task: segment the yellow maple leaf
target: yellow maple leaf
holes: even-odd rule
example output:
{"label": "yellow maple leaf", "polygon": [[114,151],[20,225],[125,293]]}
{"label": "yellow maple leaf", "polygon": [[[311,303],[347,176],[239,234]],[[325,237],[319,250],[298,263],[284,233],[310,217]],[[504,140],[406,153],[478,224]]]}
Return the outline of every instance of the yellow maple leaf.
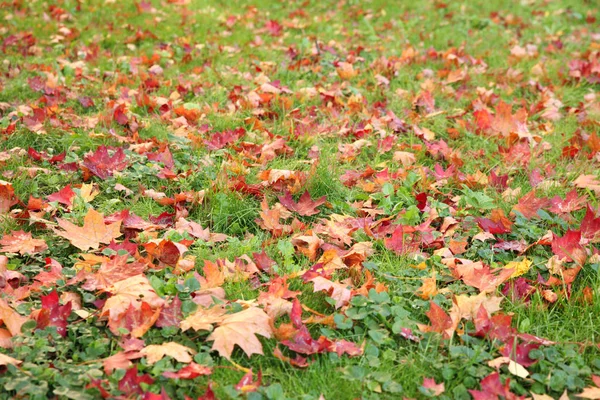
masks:
{"label": "yellow maple leaf", "polygon": [[508,263],[503,267],[506,269],[513,269],[514,271],[510,278],[514,278],[522,275],[526,273],[530,270],[533,263],[532,261],[527,259],[528,258],[525,258],[521,261],[512,261]]}
{"label": "yellow maple leaf", "polygon": [[98,185],[96,184],[82,184],[80,190],[80,197],[87,203],[91,202],[94,198],[100,194],[100,190]]}
{"label": "yellow maple leaf", "polygon": [[196,331],[201,330],[211,330],[214,323],[220,322],[224,319],[225,309],[219,306],[215,306],[207,309],[200,307],[194,313],[190,315],[181,322],[181,329],[185,331],[191,328]]}
{"label": "yellow maple leaf", "polygon": [[175,342],[168,342],[158,345],[148,345],[140,351],[141,354],[146,356],[147,363],[151,365],[160,360],[165,356],[169,356],[182,363],[189,363],[192,361],[192,357],[196,352],[192,349]]}

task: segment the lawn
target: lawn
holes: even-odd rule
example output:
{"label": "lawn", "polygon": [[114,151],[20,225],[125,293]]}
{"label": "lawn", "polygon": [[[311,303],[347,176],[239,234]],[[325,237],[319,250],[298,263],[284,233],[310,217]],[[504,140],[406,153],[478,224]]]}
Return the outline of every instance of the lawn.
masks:
{"label": "lawn", "polygon": [[334,1],[60,0],[0,2],[0,398],[45,399],[141,398],[146,399],[385,399],[438,397],[443,399],[600,398],[600,97],[600,51],[599,6],[592,1]]}

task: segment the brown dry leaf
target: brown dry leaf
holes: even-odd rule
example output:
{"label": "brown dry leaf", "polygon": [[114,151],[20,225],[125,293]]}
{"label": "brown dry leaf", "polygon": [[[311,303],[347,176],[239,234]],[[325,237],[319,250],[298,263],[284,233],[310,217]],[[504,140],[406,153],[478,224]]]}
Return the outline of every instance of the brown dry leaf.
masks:
{"label": "brown dry leaf", "polygon": [[243,311],[233,314],[228,314],[207,339],[214,342],[211,350],[217,350],[221,356],[230,359],[234,346],[238,345],[249,357],[253,354],[263,354],[262,346],[256,335],[258,334],[270,339],[272,335],[272,330],[270,324],[270,317],[262,310],[253,306]]}
{"label": "brown dry leaf", "polygon": [[107,299],[102,310],[102,315],[108,314],[111,319],[115,320],[128,309],[130,304],[136,307],[141,307],[141,301],[148,303],[152,308],[164,306],[164,300],[158,296],[145,276],[141,274],[120,281],[115,283],[105,290],[113,295]]}
{"label": "brown dry leaf", "polygon": [[48,247],[45,241],[41,239],[33,239],[31,233],[21,230],[19,231],[11,232],[11,234],[4,235],[0,243],[2,247],[0,251],[12,253],[19,253],[22,255],[29,254],[33,255],[34,254],[40,253],[48,249]]}
{"label": "brown dry leaf", "polygon": [[0,321],[2,321],[12,336],[20,334],[21,330],[21,326],[28,320],[26,317],[22,316],[12,309],[4,299],[0,298]]}
{"label": "brown dry leaf", "polygon": [[0,353],[0,366],[13,365],[17,365],[21,363],[21,361],[14,358],[8,356],[4,354]]}
{"label": "brown dry leaf", "polygon": [[211,330],[214,323],[222,321],[224,317],[226,310],[220,306],[216,306],[211,308],[206,309],[201,307],[197,309],[197,311],[190,315],[181,322],[181,329],[185,331],[191,328],[196,331],[201,330]]}
{"label": "brown dry leaf", "polygon": [[188,363],[192,362],[192,357],[196,352],[192,349],[175,342],[169,342],[158,345],[148,345],[139,352],[145,356],[148,364],[151,365],[160,360],[165,356],[169,356],[182,363]]}
{"label": "brown dry leaf", "polygon": [[57,223],[64,230],[53,229],[57,235],[67,239],[76,247],[84,251],[90,249],[98,249],[101,244],[108,244],[114,239],[121,236],[120,230],[121,220],[105,226],[103,215],[90,208],[84,219],[84,226],[80,227],[66,220],[57,218]]}

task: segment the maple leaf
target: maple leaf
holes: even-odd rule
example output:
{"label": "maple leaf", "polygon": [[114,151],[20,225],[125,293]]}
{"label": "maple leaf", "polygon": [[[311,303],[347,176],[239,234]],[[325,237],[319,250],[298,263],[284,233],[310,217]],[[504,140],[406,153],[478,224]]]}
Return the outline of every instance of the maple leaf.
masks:
{"label": "maple leaf", "polygon": [[532,191],[527,194],[523,196],[519,199],[518,204],[513,207],[513,212],[518,212],[522,214],[526,219],[531,219],[538,216],[537,212],[541,209],[546,207],[550,201],[545,198],[537,198],[534,191]]}
{"label": "maple leaf", "polygon": [[127,164],[125,160],[125,155],[122,148],[117,148],[111,157],[109,153],[109,148],[103,145],[97,148],[93,154],[88,154],[84,159],[83,165],[90,170],[93,174],[102,179],[105,179],[113,175],[114,171],[120,171],[126,168]]}
{"label": "maple leaf", "polygon": [[507,379],[504,385],[501,383],[500,376],[496,371],[483,379],[480,383],[482,391],[474,390],[469,390],[474,400],[492,400],[502,398],[506,400],[513,400],[524,399],[524,396],[518,396],[510,391],[509,385],[510,379]]}
{"label": "maple leaf", "polygon": [[588,205],[585,216],[581,222],[580,228],[582,237],[586,240],[595,243],[600,239],[600,218],[596,217],[595,213],[589,205]]}
{"label": "maple leaf", "polygon": [[12,309],[4,299],[0,298],[0,321],[2,321],[12,336],[18,335],[21,331],[21,327],[28,319],[22,316]]}
{"label": "maple leaf", "polygon": [[18,200],[14,194],[14,190],[12,185],[10,183],[0,180],[0,214],[6,214],[10,209],[14,205],[18,203]]}
{"label": "maple leaf", "polygon": [[216,328],[206,340],[214,341],[212,349],[218,351],[221,356],[230,359],[234,346],[238,345],[249,357],[253,354],[263,354],[262,346],[256,335],[258,334],[267,338],[271,338],[272,332],[269,316],[261,309],[255,307],[251,307],[243,311],[237,313],[226,315]]}
{"label": "maple leaf", "polygon": [[588,175],[582,174],[572,182],[575,186],[581,188],[593,190],[596,194],[600,193],[600,182],[595,175]]}
{"label": "maple leaf", "polygon": [[150,366],[166,356],[169,356],[182,363],[188,363],[192,362],[192,357],[196,352],[192,349],[175,342],[169,342],[158,345],[148,345],[139,352],[146,357],[146,361]]}
{"label": "maple leaf", "polygon": [[16,359],[1,353],[0,354],[0,366],[13,365],[18,365],[22,363],[22,361]]}
{"label": "maple leaf", "polygon": [[587,258],[587,254],[584,248],[581,244],[581,231],[576,231],[568,230],[563,237],[559,237],[553,234],[552,245],[552,249],[553,253],[562,258],[566,258],[566,261],[573,261],[582,266]]}
{"label": "maple leaf", "polygon": [[145,276],[141,274],[117,282],[105,289],[112,295],[106,301],[102,310],[102,315],[109,315],[109,318],[115,320],[125,312],[132,303],[136,309],[141,307],[141,300],[154,308],[161,307],[164,305],[164,300],[158,296]]}
{"label": "maple leaf", "polygon": [[70,208],[73,204],[73,200],[77,194],[72,190],[69,184],[59,191],[54,193],[47,196],[48,201],[53,202],[57,202],[65,205]]}
{"label": "maple leaf", "polygon": [[102,360],[104,370],[107,375],[111,375],[115,369],[127,369],[133,365],[131,360],[142,358],[142,354],[138,351],[121,351],[117,353]]}
{"label": "maple leaf", "polygon": [[225,308],[218,306],[207,309],[200,307],[192,314],[185,318],[181,323],[181,329],[185,331],[191,328],[196,331],[201,330],[212,330],[213,324],[222,321],[226,312]]}
{"label": "maple leaf", "polygon": [[87,213],[84,219],[84,226],[80,227],[66,220],[57,217],[57,223],[64,230],[53,229],[57,235],[69,240],[73,245],[81,250],[85,251],[89,249],[98,249],[101,244],[108,244],[114,239],[121,236],[120,230],[121,220],[105,226],[103,215],[91,208]]}
{"label": "maple leaf", "polygon": [[419,241],[415,239],[414,234],[414,228],[398,225],[393,232],[391,238],[384,238],[384,244],[386,248],[393,251],[398,254],[405,254],[413,252],[418,250]]}
{"label": "maple leaf", "polygon": [[445,340],[451,338],[456,328],[455,324],[452,319],[442,308],[432,301],[430,301],[430,310],[426,314],[430,321],[431,325],[429,326],[418,324],[419,329],[423,332],[436,332],[442,334]]}
{"label": "maple leaf", "polygon": [[550,200],[550,206],[549,211],[558,214],[569,213],[580,209],[586,206],[587,198],[586,196],[579,196],[575,188],[573,190],[567,193],[564,200],[557,195]]}
{"label": "maple leaf", "polygon": [[57,331],[61,336],[66,337],[67,318],[69,317],[72,309],[72,303],[70,302],[64,305],[59,305],[59,298],[58,294],[55,290],[48,295],[41,297],[42,308],[39,312],[36,317],[38,329],[43,329],[48,326],[53,326],[57,328]]}
{"label": "maple leaf", "polygon": [[123,335],[121,328],[125,329],[132,337],[137,338],[142,337],[154,324],[157,320],[161,311],[161,308],[154,309],[146,302],[142,301],[140,306],[131,302],[126,311],[122,314],[116,317],[109,318],[108,327],[115,336],[119,336]]}
{"label": "maple leaf", "polygon": [[48,249],[46,242],[42,239],[33,239],[31,233],[21,231],[14,231],[9,234],[4,235],[0,243],[1,246],[0,251],[11,253],[19,253],[22,255],[29,254],[33,255],[34,254],[40,253]]}
{"label": "maple leaf", "polygon": [[169,327],[179,327],[182,319],[181,305],[182,303],[178,296],[175,296],[171,302],[166,306],[161,309],[159,316],[155,324],[158,328]]}
{"label": "maple leaf", "polygon": [[87,282],[82,286],[83,289],[91,291],[96,290],[103,290],[115,283],[130,277],[142,274],[146,268],[146,266],[139,262],[131,263],[127,264],[128,255],[116,255],[107,261],[103,260],[98,270],[93,273],[84,273],[84,278]]}
{"label": "maple leaf", "polygon": [[442,394],[445,390],[445,386],[443,382],[439,384],[437,384],[433,378],[424,378],[423,382],[422,387],[429,397],[436,397]]}
{"label": "maple leaf", "polygon": [[514,269],[499,269],[492,271],[489,266],[479,262],[475,262],[471,263],[457,265],[456,270],[465,284],[476,288],[483,292],[490,292],[496,289],[501,284],[507,280],[514,273]]}
{"label": "maple leaf", "polygon": [[163,372],[162,376],[171,379],[194,379],[199,376],[204,376],[212,374],[212,368],[206,366],[200,365],[194,362],[192,362],[187,365],[176,372],[169,371]]}
{"label": "maple leaf", "polygon": [[326,202],[326,196],[323,196],[316,200],[312,200],[312,199],[308,191],[304,192],[297,203],[295,203],[290,193],[286,191],[285,195],[278,197],[280,203],[288,209],[288,210],[296,212],[300,215],[305,216],[311,216],[319,213],[320,211],[315,209]]}
{"label": "maple leaf", "polygon": [[310,261],[314,261],[317,256],[317,252],[322,245],[323,245],[324,241],[315,234],[310,231],[310,234],[302,235],[294,237],[291,242],[296,249],[298,251],[308,257]]}
{"label": "maple leaf", "polygon": [[141,383],[150,384],[154,383],[154,380],[147,374],[138,375],[137,366],[134,366],[128,370],[118,384],[118,389],[122,392],[124,392],[127,396],[131,396],[135,394],[142,395],[143,391],[140,385]]}
{"label": "maple leaf", "polygon": [[247,393],[254,392],[260,387],[262,379],[262,374],[260,370],[258,373],[256,381],[253,381],[253,373],[251,368],[234,387],[237,390],[243,393]]}
{"label": "maple leaf", "polygon": [[503,267],[506,269],[511,269],[514,271],[510,278],[514,278],[522,275],[528,272],[530,269],[533,263],[532,261],[527,259],[527,258],[522,259],[524,260],[518,261],[512,261],[508,263]]}
{"label": "maple leaf", "polygon": [[336,301],[335,306],[336,309],[348,304],[352,296],[352,291],[349,289],[347,284],[340,283],[332,281],[321,276],[316,276],[308,280],[314,283],[314,292],[323,291],[328,292],[330,297]]}

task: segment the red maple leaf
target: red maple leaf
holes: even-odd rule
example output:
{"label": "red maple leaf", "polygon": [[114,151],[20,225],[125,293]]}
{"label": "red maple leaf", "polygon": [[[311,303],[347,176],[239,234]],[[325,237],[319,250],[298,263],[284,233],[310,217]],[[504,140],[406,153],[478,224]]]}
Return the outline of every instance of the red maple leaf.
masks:
{"label": "red maple leaf", "polygon": [[574,189],[566,194],[565,200],[558,196],[558,195],[549,200],[550,207],[548,210],[556,214],[569,213],[580,209],[585,207],[587,200],[586,196],[579,196],[576,189]]}
{"label": "red maple leaf", "polygon": [[449,339],[454,331],[454,324],[450,316],[439,306],[434,302],[430,300],[430,310],[426,314],[430,321],[431,325],[429,326],[419,325],[420,329],[425,332],[436,332],[442,334],[444,339]]}
{"label": "red maple leaf", "polygon": [[125,160],[125,155],[122,148],[118,148],[114,151],[112,157],[109,153],[109,148],[103,145],[96,149],[96,150],[93,154],[85,156],[83,165],[90,170],[93,174],[102,179],[105,179],[113,175],[114,171],[120,171],[126,168],[127,164]]}
{"label": "red maple leaf", "polygon": [[150,385],[155,381],[148,374],[138,375],[137,366],[134,366],[128,369],[123,377],[119,382],[118,389],[126,395],[129,396],[136,394],[140,395],[144,393],[143,389],[141,388],[140,384],[143,383]]}
{"label": "red maple leaf", "polygon": [[552,245],[552,252],[562,258],[566,258],[567,261],[573,261],[582,266],[587,258],[587,254],[584,248],[581,244],[581,231],[576,231],[568,230],[563,237],[559,237],[553,234]]}
{"label": "red maple leaf", "polygon": [[600,238],[600,217],[596,217],[595,213],[589,205],[588,205],[586,213],[582,221],[581,222],[580,229],[582,237],[591,242],[597,242]]}
{"label": "red maple leaf", "polygon": [[209,139],[204,141],[206,147],[210,150],[218,150],[223,148],[234,143],[246,134],[245,130],[241,127],[234,130],[229,130],[221,132],[217,132],[212,135]]}
{"label": "red maple leaf", "polygon": [[494,372],[483,379],[480,383],[482,391],[474,390],[469,390],[474,400],[497,400],[501,399],[508,400],[513,400],[524,399],[525,397],[516,395],[510,391],[509,383],[511,379],[507,379],[503,385],[497,372]]}
{"label": "red maple leaf", "polygon": [[414,227],[398,225],[393,232],[391,238],[384,238],[384,243],[385,247],[399,254],[405,254],[413,252],[418,250],[419,242],[414,235]]}
{"label": "red maple leaf", "polygon": [[527,194],[519,199],[518,204],[513,207],[513,212],[518,212],[522,214],[526,219],[530,219],[538,216],[537,211],[545,207],[549,204],[549,200],[546,198],[537,198],[534,191],[532,191]]}
{"label": "red maple leaf", "polygon": [[37,324],[37,329],[43,329],[49,326],[53,326],[57,328],[57,331],[61,336],[66,337],[67,319],[71,312],[72,306],[70,301],[64,305],[60,305],[58,293],[55,290],[48,295],[41,297],[42,308],[36,316]]}
{"label": "red maple leaf", "polygon": [[313,201],[308,191],[304,192],[297,203],[295,203],[289,191],[286,191],[285,195],[278,197],[280,203],[288,209],[288,210],[296,212],[300,215],[305,216],[311,216],[319,213],[319,210],[315,209],[326,202],[326,196],[322,196],[322,197]]}
{"label": "red maple leaf", "polygon": [[52,202],[55,201],[62,204],[66,205],[67,207],[71,207],[73,203],[73,200],[76,195],[74,191],[72,190],[69,184],[59,191],[54,193],[47,196],[48,201]]}

